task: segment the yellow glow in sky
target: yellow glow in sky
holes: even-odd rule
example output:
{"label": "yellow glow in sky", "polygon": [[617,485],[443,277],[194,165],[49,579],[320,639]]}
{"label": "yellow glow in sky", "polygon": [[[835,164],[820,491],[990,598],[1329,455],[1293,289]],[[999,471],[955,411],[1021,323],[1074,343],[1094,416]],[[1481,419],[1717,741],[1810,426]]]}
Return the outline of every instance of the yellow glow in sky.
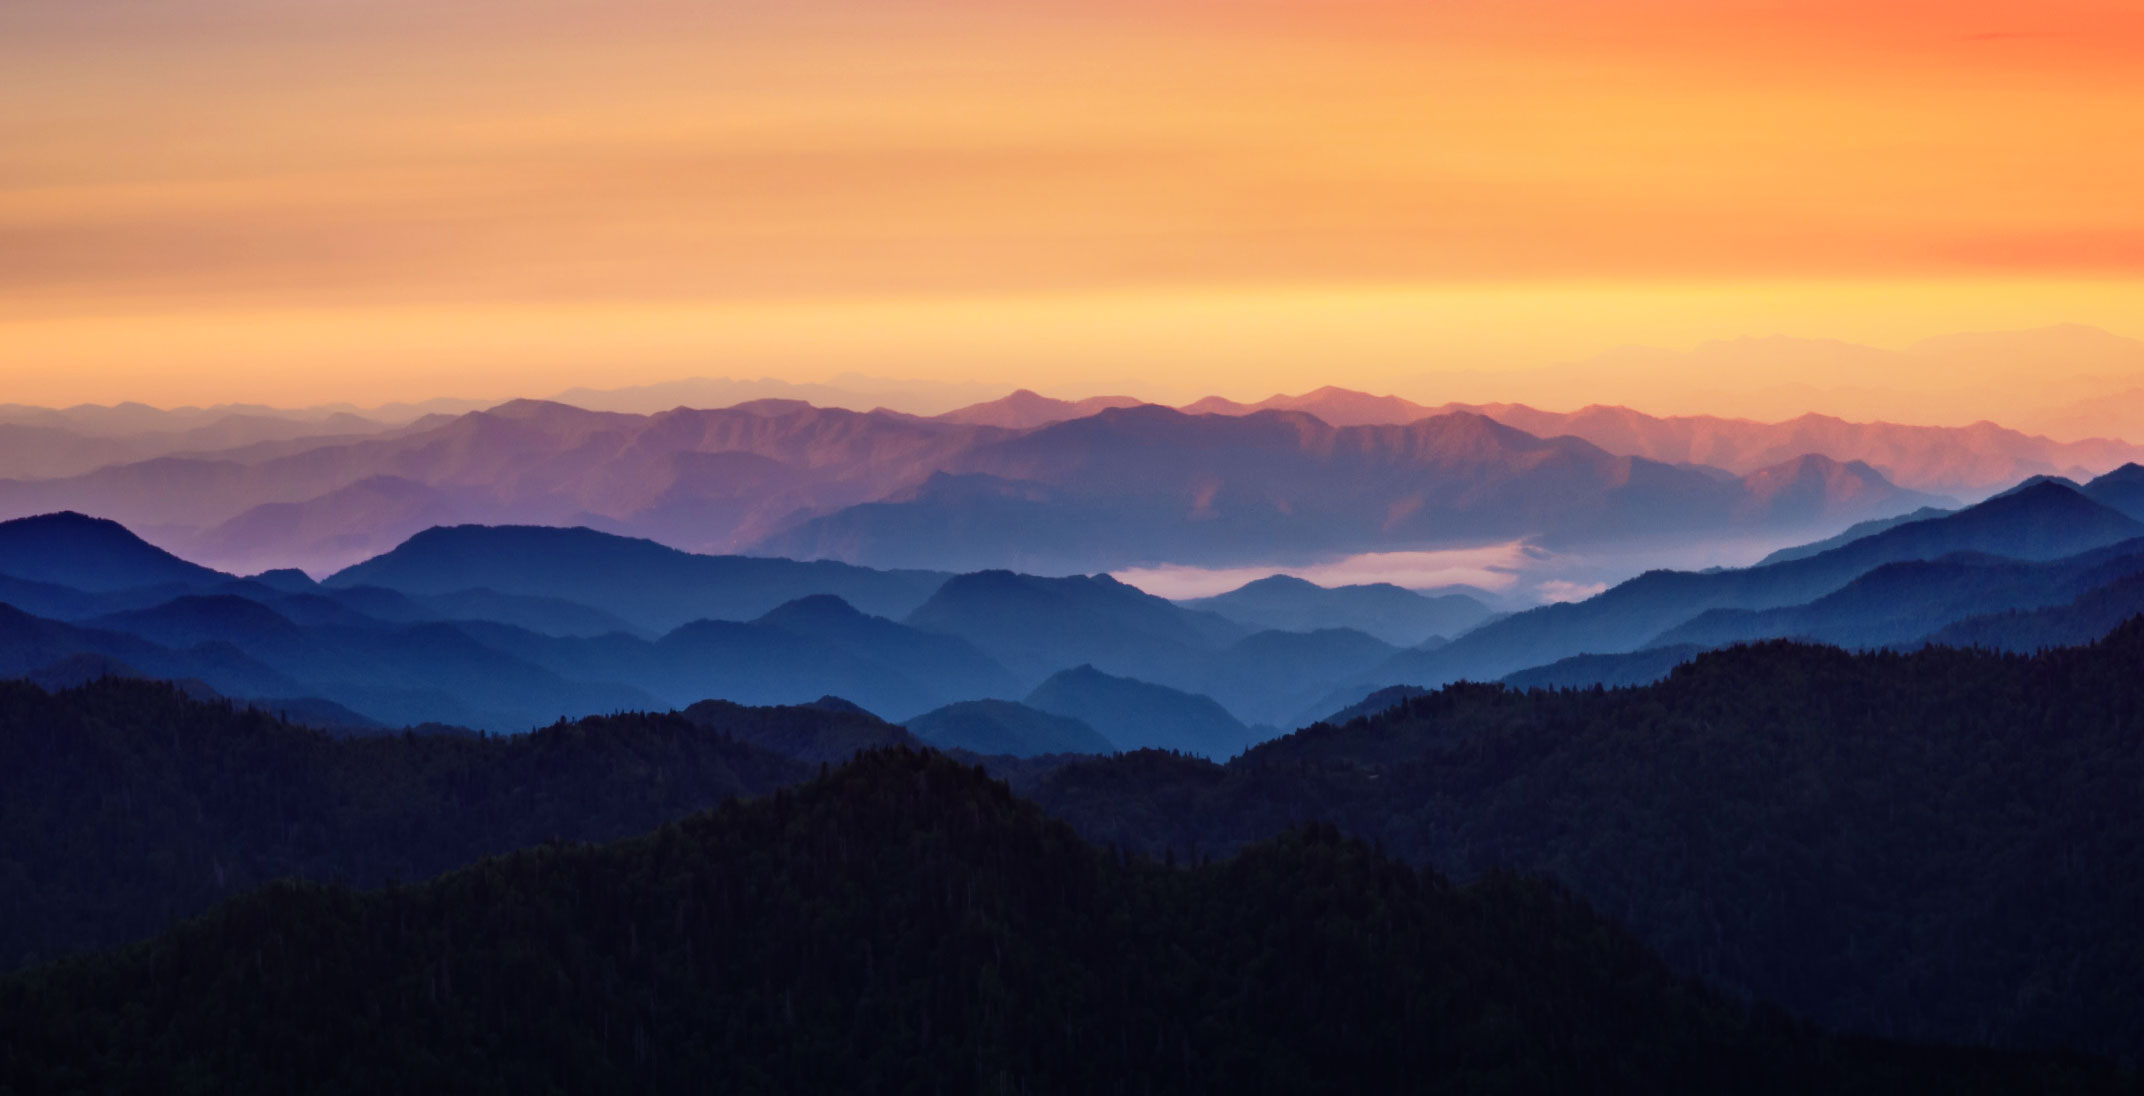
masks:
{"label": "yellow glow in sky", "polygon": [[[2079,321],[2144,335],[2144,14],[2081,1],[1773,4],[1655,0],[1093,2],[547,0],[13,0],[0,15],[0,401],[299,402],[525,394],[701,374],[819,378],[845,370],[930,379],[991,379],[1067,391],[1257,395],[1330,383],[1393,388],[1455,370],[1505,371],[1587,356],[1612,347],[1787,332],[1899,345],[1945,331]],[[1585,399],[1670,403],[1643,381]],[[1520,391],[1467,392],[1451,398],[1543,398]]]}

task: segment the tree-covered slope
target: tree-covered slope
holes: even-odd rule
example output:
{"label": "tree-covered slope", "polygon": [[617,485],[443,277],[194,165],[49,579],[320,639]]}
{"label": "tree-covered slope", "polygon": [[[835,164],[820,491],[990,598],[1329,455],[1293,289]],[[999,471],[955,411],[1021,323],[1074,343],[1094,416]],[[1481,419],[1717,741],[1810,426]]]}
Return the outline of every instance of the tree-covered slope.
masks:
{"label": "tree-covered slope", "polygon": [[898,750],[869,754],[802,789],[724,808],[610,847],[555,846],[486,861],[426,884],[366,895],[331,886],[279,884],[243,897],[142,947],[20,974],[0,985],[0,1089],[185,1092],[1220,1091],[1694,1092],[2118,1091],[2121,1078],[2092,1063],[1920,1049],[1829,1037],[1762,1010],[1749,1012],[1676,977],[1628,937],[1555,888],[1499,876],[1459,889],[1319,827],[1256,846],[1226,863],[1183,869],[1124,859],[1089,845],[979,773],[938,755]]}
{"label": "tree-covered slope", "polygon": [[2092,645],[2025,656],[1948,649],[1864,654],[1779,642],[1704,654],[1654,686],[1523,693],[1496,686],[1454,686],[1342,726],[1318,725],[1257,747],[1227,766],[1153,752],[1069,763],[1040,778],[1032,794],[1093,839],[1219,855],[1301,819],[1327,819],[1406,858],[1466,877],[1499,867],[1558,878],[1686,970],[1845,1027],[1925,1038],[2144,1054],[2144,739],[2144,619]]}
{"label": "tree-covered slope", "polygon": [[427,877],[490,855],[553,839],[606,840],[633,834],[723,801],[804,779],[814,766],[734,740],[725,729],[782,722],[778,711],[705,707],[692,715],[630,715],[589,719],[517,736],[401,735],[342,740],[228,703],[191,701],[170,685],[110,678],[54,695],[22,682],[0,682],[0,969],[66,952],[134,940],[266,880],[291,875],[365,885]]}

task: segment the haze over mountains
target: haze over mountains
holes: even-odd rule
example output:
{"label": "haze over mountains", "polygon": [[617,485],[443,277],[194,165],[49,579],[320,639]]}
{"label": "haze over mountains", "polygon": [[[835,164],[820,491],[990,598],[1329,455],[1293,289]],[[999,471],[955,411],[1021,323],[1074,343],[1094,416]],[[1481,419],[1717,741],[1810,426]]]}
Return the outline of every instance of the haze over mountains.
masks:
{"label": "haze over mountains", "polygon": [[[1650,540],[1781,545],[1824,537],[1855,523],[1971,500],[2036,474],[2085,479],[2142,456],[2144,448],[2115,441],[2056,442],[1985,423],[1959,429],[1848,422],[1812,416],[1774,425],[1706,417],[1665,419],[1607,406],[1559,414],[1511,404],[1422,406],[1399,398],[1328,389],[1246,405],[1206,398],[1177,412],[1118,397],[1065,402],[1024,392],[930,417],[762,399],[718,409],[626,414],[527,400],[449,415],[358,417],[345,411],[271,412],[262,409],[12,408],[0,427],[22,435],[12,449],[0,437],[0,517],[70,509],[117,519],[158,544],[235,573],[297,565],[319,576],[382,552],[429,526],[472,523],[584,525],[693,550],[833,558],[879,566],[1072,573],[1158,565],[1283,565],[1362,553],[1446,548],[1522,539],[1568,548],[1642,552]],[[682,398],[752,391],[709,383],[663,391]]]}
{"label": "haze over mountains", "polygon": [[[162,546],[235,573],[297,565],[320,576],[384,551],[427,527],[468,523],[584,525],[693,550],[835,558],[878,566],[1072,573],[1142,566],[1290,565],[1360,553],[1446,548],[1518,539],[1625,554],[1646,551],[1646,539],[1776,546],[1828,537],[1852,524],[1979,498],[2037,474],[2083,480],[2144,456],[2144,448],[2117,440],[2052,440],[1984,422],[1962,428],[1859,423],[1812,415],[1774,424],[1708,416],[1664,418],[1614,406],[1556,413],[1516,404],[1428,404],[1331,388],[1244,404],[1208,397],[1173,413],[1123,396],[1058,401],[1026,391],[936,414],[814,407],[795,396],[856,405],[899,384],[854,377],[834,386],[714,380],[562,394],[589,407],[521,400],[483,409],[458,400],[371,408],[0,408],[0,518],[70,509],[118,520]],[[1909,354],[1918,363],[2008,353],[2014,361],[2117,375],[2135,347],[2106,333],[2060,329],[1946,341]],[[1888,353],[1777,339],[1704,347],[1688,368],[1711,371],[1736,354],[1816,357],[1845,377]]]}
{"label": "haze over mountains", "polygon": [[[1373,585],[1331,587],[1273,575],[1221,596],[1175,604],[1104,575],[1043,576],[1008,570],[887,570],[823,560],[701,555],[593,529],[470,525],[432,528],[320,582],[288,569],[245,579],[188,562],[143,542],[118,523],[66,514],[0,522],[0,669],[61,684],[106,671],[178,679],[248,702],[301,711],[350,730],[437,722],[503,732],[617,708],[680,708],[704,699],[794,705],[832,694],[892,720],[958,709],[965,735],[1001,742],[1006,753],[1054,752],[1052,742],[1103,741],[1118,749],[1160,745],[1218,758],[1396,685],[1422,689],[1461,679],[1568,685],[1649,681],[1698,651],[1741,641],[1794,636],[1857,646],[1908,646],[1939,635],[1982,635],[2001,614],[2032,614],[2027,635],[2088,639],[2135,596],[2130,578],[2144,572],[2144,504],[2133,466],[2083,484],[2043,478],[1956,512],[1939,509],[1746,569],[1645,573],[1586,599],[1501,615],[1475,597]],[[1170,431],[1186,420],[1209,430],[1304,431],[1328,439],[1340,430],[1300,418],[1193,418],[1162,409],[1129,409],[1066,424],[1117,429],[1111,416],[1140,415]],[[1538,447],[1548,444],[1474,417],[1467,428]],[[958,705],[983,701],[1024,706],[1035,714]],[[1036,717],[1076,719],[1092,739]],[[1121,445],[1092,445],[1079,452],[1127,453]],[[1705,489],[1745,487],[1705,477]]]}
{"label": "haze over mountains", "polygon": [[1200,417],[1154,407],[1117,408],[1028,430],[772,403],[634,417],[524,401],[385,436],[336,440],[296,451],[254,449],[117,464],[77,476],[0,481],[0,513],[16,517],[68,508],[117,519],[165,546],[238,572],[297,565],[321,574],[375,554],[432,525],[467,523],[580,525],[653,538],[678,547],[949,569],[1001,566],[1064,573],[1152,563],[1256,562],[1533,537],[1560,544],[1632,544],[1659,537],[1764,536],[1783,542],[1931,503],[1932,497],[1897,487],[1866,465],[1805,456],[1741,477],[1613,455],[1575,438],[1544,439],[1461,412],[1401,426],[1333,427],[1306,413]]}
{"label": "haze over mountains", "polygon": [[[249,577],[164,551],[117,521],[64,511],[0,521],[0,679],[0,758],[8,775],[0,879],[36,900],[0,928],[0,967],[129,940],[281,874],[379,883],[428,876],[548,838],[617,839],[748,794],[764,817],[861,808],[885,828],[786,829],[755,846],[753,864],[803,848],[799,881],[872,845],[889,900],[950,912],[971,899],[903,872],[953,871],[898,828],[928,817],[977,847],[950,880],[1022,862],[989,852],[1039,818],[980,768],[1113,849],[1148,849],[1159,863],[1070,854],[1032,896],[1053,911],[1094,885],[1145,910],[1235,910],[1259,889],[1215,853],[1264,865],[1258,842],[1305,818],[1334,818],[1416,865],[1446,865],[1494,895],[1511,868],[1557,879],[1579,895],[1547,921],[1496,922],[1517,957],[1621,954],[1585,1016],[1623,1014],[1640,960],[1857,1032],[2008,1047],[2136,1054],[2134,813],[2121,797],[2138,765],[2133,702],[2144,605],[2144,465],[2077,480],[2034,474],[1971,503],[1904,490],[1867,464],[1806,453],[1751,473],[1616,454],[1575,436],[1544,437],[1470,411],[1342,427],[1299,408],[1206,415],[1147,405],[1060,408],[1038,398],[941,420],[776,403],[638,417],[532,402],[242,459],[171,457],[5,486],[19,500],[93,488],[172,520],[219,490],[327,492],[252,506],[217,523],[234,542],[364,548],[339,530],[421,525],[387,549],[315,578],[264,552]],[[1798,530],[1811,539],[1748,567],[1645,572],[1581,600],[1516,608],[1487,594],[1263,575],[1218,595],[1174,602],[1080,565],[1115,543],[1142,557],[1219,562],[1500,537],[1567,548]],[[496,862],[390,898],[252,899],[154,944],[157,964],[225,954],[278,987],[318,985],[306,964],[353,946],[346,931],[272,957],[259,927],[308,925],[359,902],[397,987],[349,992],[452,1002],[502,971],[428,958],[406,971],[403,902],[461,904]],[[544,909],[632,909],[586,976],[642,985],[659,941],[689,956],[737,954],[676,926],[699,923],[659,881],[582,878],[677,851],[675,827],[573,863]],[[0,978],[0,1009],[40,1035],[39,1062],[143,1045],[119,986],[158,982],[132,953]],[[937,562],[917,567],[688,551],[618,530],[711,518],[769,530],[755,548]],[[1381,862],[1344,908],[1388,910],[1411,866]],[[1809,1039],[1736,1002],[1719,1038]],[[534,990],[487,1000],[495,1037],[531,1028]],[[2110,1065],[2002,1058],[2025,1077],[2105,1078]],[[783,790],[841,763],[842,796],[804,801]],[[201,1006],[243,1016],[259,995],[198,986]],[[880,971],[914,934],[889,933],[855,962]],[[1012,955],[1065,956],[1065,938],[1012,936]],[[1197,871],[1232,880],[1205,906],[1183,904]],[[1183,953],[1152,924],[1111,945]],[[1276,910],[1331,884],[1313,865]],[[1369,416],[1390,401],[1318,393]],[[787,908],[736,929],[755,933],[804,914]],[[463,521],[464,507],[516,516],[513,525]],[[486,940],[540,946],[503,922]]]}
{"label": "haze over mountains", "polygon": [[0,1096],[690,1096],[705,1093],[889,1096],[2144,1096],[2144,337],[2144,306],[2144,0],[1913,2],[1123,0],[0,0],[0,762]]}

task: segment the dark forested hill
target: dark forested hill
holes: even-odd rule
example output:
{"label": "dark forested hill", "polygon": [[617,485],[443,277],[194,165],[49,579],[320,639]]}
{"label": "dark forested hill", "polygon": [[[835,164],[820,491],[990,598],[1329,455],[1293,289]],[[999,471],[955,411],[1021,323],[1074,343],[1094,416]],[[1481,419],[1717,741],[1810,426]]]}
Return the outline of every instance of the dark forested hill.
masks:
{"label": "dark forested hill", "polygon": [[1257,846],[1228,862],[1185,870],[1123,859],[1093,847],[980,774],[940,756],[899,750],[869,754],[803,789],[706,814],[611,847],[557,846],[486,861],[425,885],[366,895],[324,885],[271,885],[135,949],[0,980],[0,1089],[129,1091],[798,1092],[1390,1091],[1537,1092],[2120,1092],[2112,1069],[2083,1062],[1911,1048],[1829,1037],[1763,1010],[1749,1012],[1677,978],[1624,934],[1554,888],[1498,875],[1459,889],[1319,826]]}
{"label": "dark forested hill", "polygon": [[59,585],[81,591],[100,592],[143,587],[197,588],[228,580],[227,575],[187,562],[140,539],[120,523],[68,511],[0,522],[0,573],[18,580]]}
{"label": "dark forested hill", "polygon": [[1410,860],[1468,876],[1498,867],[1555,876],[1680,967],[1840,1026],[1933,1039],[2144,1053],[2144,629],[2135,619],[2095,645],[2024,656],[1946,649],[1864,654],[1779,642],[1704,654],[1655,686],[1523,693],[1495,686],[1454,686],[1342,726],[1317,725],[1257,747],[1226,766],[1153,752],[1062,765],[1033,787],[1037,800],[1093,838],[1145,849],[1222,854],[1299,819],[1325,818]]}
{"label": "dark forested hill", "polygon": [[289,875],[367,885],[429,876],[488,855],[558,838],[602,841],[636,833],[739,794],[753,794],[806,777],[813,766],[731,739],[730,726],[749,735],[780,719],[780,711],[708,706],[687,717],[633,715],[583,720],[509,738],[411,734],[344,741],[230,704],[194,702],[169,685],[111,679],[52,695],[23,682],[0,682],[0,969],[75,949],[131,940],[268,879]]}

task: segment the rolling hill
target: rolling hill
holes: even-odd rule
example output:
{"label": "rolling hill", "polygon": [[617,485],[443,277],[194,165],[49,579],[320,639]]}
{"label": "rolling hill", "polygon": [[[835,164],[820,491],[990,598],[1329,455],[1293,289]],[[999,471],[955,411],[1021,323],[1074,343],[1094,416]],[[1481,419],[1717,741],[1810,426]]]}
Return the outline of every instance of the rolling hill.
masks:
{"label": "rolling hill", "polygon": [[1222,863],[1177,870],[1106,855],[973,770],[932,754],[873,752],[797,791],[699,816],[608,847],[556,846],[483,863],[422,885],[363,895],[340,887],[282,883],[245,896],[136,950],[0,980],[0,1021],[17,1051],[0,1059],[0,1084],[123,1088],[138,1077],[183,1075],[219,1092],[506,1087],[601,1092],[688,1090],[716,1077],[780,1091],[927,1090],[1096,1091],[1139,1077],[1166,1091],[1350,1092],[1414,1087],[1605,1091],[2116,1091],[2122,1081],[2102,1063],[1914,1048],[1830,1036],[1768,1011],[1747,1009],[1679,978],[1609,922],[1551,886],[1500,876],[1462,887],[1394,863],[1323,826],[1286,835]]}
{"label": "rolling hill", "polygon": [[2144,1050],[2144,922],[2134,916],[2144,898],[2144,818],[2131,807],[2144,762],[2135,716],[2144,706],[2144,617],[2093,644],[2029,657],[1943,648],[1863,654],[1778,642],[1700,654],[1656,684],[1627,689],[1519,692],[1499,686],[1455,685],[1341,725],[1321,724],[1260,745],[1225,765],[1153,754],[1073,761],[1042,777],[1030,794],[1091,838],[1160,853],[1223,855],[1299,817],[1325,818],[1413,862],[1438,864],[1461,878],[1502,869],[1550,874],[1631,929],[1679,968],[1833,1025],[1919,1039],[2090,1050],[2131,1059]]}

